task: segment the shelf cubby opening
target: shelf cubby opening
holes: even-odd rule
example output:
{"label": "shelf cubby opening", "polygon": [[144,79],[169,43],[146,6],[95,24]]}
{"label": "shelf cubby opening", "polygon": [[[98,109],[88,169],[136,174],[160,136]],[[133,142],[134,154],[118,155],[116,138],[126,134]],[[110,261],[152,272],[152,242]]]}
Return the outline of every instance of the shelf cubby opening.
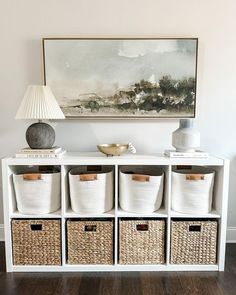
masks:
{"label": "shelf cubby opening", "polygon": [[[171,179],[170,210],[170,216],[174,218],[174,217],[179,218],[192,218],[190,217],[199,218],[221,218],[222,206],[223,183],[223,172],[224,166],[202,165],[173,165],[172,167],[172,171],[181,171],[188,171],[185,173],[190,173],[191,169],[197,169],[196,167],[202,168],[209,172],[210,171],[214,171],[213,187],[212,198],[212,202],[211,211],[202,213],[201,212],[195,213],[185,213],[177,211],[173,209],[172,208],[172,198],[173,182],[173,178]],[[199,186],[201,181],[202,180],[199,180]]]}
{"label": "shelf cubby opening", "polygon": [[[138,216],[144,217],[142,216],[151,217],[167,217],[168,215],[168,207],[169,185],[169,166],[165,165],[120,165],[118,171],[118,206],[117,213],[118,217],[140,217]],[[156,211],[152,212],[135,212],[135,210],[130,211],[124,210],[120,204],[121,184],[120,179],[120,175],[121,171],[124,171],[129,174],[135,175],[137,174],[142,176],[140,177],[145,177],[146,174],[148,176],[147,177],[153,176],[157,175],[157,171],[163,173],[163,189],[161,205],[160,206]],[[147,193],[146,192],[145,199],[149,197]],[[140,181],[145,181],[145,179],[143,180]],[[147,179],[146,181],[148,181],[148,178]],[[132,198],[132,196],[129,197]]]}
{"label": "shelf cubby opening", "polygon": [[17,175],[21,174],[25,175],[32,174],[45,174],[55,172],[60,172],[61,174],[61,166],[59,165],[10,165],[9,168],[9,175],[8,173],[9,180],[8,184],[9,192],[9,217],[12,218],[36,218],[34,217],[43,218],[60,218],[61,216],[61,194],[60,197],[60,208],[52,212],[48,213],[28,213],[26,214],[19,211],[17,206],[16,191],[13,180],[13,174]]}
{"label": "shelf cubby opening", "polygon": [[[168,222],[167,218],[155,218],[147,216],[141,217],[122,217],[118,218],[118,230],[117,234],[118,238],[117,249],[117,257],[118,265],[122,267],[128,266],[130,267],[134,266],[141,265],[145,267],[156,265],[161,266],[167,266],[167,234]],[[136,259],[133,251],[131,255],[130,250],[135,251],[136,255]],[[149,257],[150,252],[154,254],[153,257]],[[144,248],[150,247],[150,251]],[[136,241],[132,244],[134,239]],[[160,223],[155,223],[157,221]],[[142,234],[144,236],[141,238]],[[144,253],[140,252],[144,251]]]}
{"label": "shelf cubby opening", "polygon": [[95,265],[104,266],[113,266],[115,262],[115,218],[106,218],[69,218],[65,220],[65,249],[66,265],[71,266],[91,266]]}

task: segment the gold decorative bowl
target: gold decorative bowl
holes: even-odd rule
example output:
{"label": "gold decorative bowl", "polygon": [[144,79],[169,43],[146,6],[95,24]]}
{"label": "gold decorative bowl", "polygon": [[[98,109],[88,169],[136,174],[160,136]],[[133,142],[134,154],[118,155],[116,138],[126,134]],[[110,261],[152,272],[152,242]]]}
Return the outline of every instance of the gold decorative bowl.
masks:
{"label": "gold decorative bowl", "polygon": [[98,150],[103,153],[107,155],[108,156],[119,156],[124,153],[128,151],[129,149],[129,144],[99,144],[101,145],[97,145]]}

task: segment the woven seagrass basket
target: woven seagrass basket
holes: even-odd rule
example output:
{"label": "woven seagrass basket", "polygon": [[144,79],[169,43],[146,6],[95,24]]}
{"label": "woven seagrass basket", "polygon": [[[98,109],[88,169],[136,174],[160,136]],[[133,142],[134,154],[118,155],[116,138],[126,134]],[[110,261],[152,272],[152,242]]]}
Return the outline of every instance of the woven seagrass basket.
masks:
{"label": "woven seagrass basket", "polygon": [[119,225],[120,225],[119,232],[120,233],[119,262],[121,264],[161,264],[165,263],[165,220],[120,220]]}
{"label": "woven seagrass basket", "polygon": [[67,239],[68,261],[69,264],[113,264],[113,221],[107,220],[102,221],[90,220],[67,220]]}
{"label": "woven seagrass basket", "polygon": [[12,228],[13,250],[13,261],[14,265],[61,265],[61,227],[60,220],[18,220],[14,219],[16,220],[12,220]]}
{"label": "woven seagrass basket", "polygon": [[216,264],[217,238],[217,221],[211,220],[213,221],[171,221],[171,264]]}

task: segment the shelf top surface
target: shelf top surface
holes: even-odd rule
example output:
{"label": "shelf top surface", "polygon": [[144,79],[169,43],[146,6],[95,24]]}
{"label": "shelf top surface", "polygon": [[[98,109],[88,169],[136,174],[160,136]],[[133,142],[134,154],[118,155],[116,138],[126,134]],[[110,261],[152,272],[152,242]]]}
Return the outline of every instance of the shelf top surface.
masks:
{"label": "shelf top surface", "polygon": [[108,157],[102,153],[96,152],[68,152],[61,158],[21,158],[11,157],[2,159],[9,165],[22,165],[41,164],[64,165],[84,165],[88,164],[119,165],[131,164],[158,165],[176,165],[180,164],[185,165],[191,164],[192,165],[224,165],[224,162],[226,159],[218,157],[210,156],[207,158],[170,158],[160,153],[152,154],[124,154],[120,156]]}

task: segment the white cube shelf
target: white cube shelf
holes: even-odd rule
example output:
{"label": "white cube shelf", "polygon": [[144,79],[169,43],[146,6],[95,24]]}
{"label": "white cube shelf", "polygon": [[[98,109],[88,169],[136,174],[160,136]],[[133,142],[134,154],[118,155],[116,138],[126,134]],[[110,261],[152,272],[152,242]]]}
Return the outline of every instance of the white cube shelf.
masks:
{"label": "white cube shelf", "polygon": [[[60,159],[34,159],[6,158],[2,160],[3,191],[4,207],[5,240],[6,254],[6,264],[8,272],[18,271],[22,272],[59,271],[165,271],[223,271],[225,262],[225,251],[226,235],[229,173],[229,160],[216,157],[202,158],[204,159],[189,158],[175,159],[156,154],[150,155],[124,155],[117,157],[107,157],[99,153],[69,153]],[[18,219],[45,219],[56,218],[61,219],[62,261],[62,266],[13,265],[12,244],[11,219]],[[114,218],[114,265],[71,265],[67,264],[66,253],[66,220],[69,218]],[[118,228],[119,218],[160,218],[166,220],[166,253],[165,264],[159,265],[119,265],[119,240]],[[170,263],[171,223],[171,218],[176,218],[183,219],[187,218],[196,219],[217,219],[218,223],[217,260],[217,264],[213,265],[174,265]],[[61,174],[61,209],[50,214],[36,215],[29,215],[21,214],[17,209],[13,184],[12,179],[12,174],[24,168],[43,165],[52,166],[56,166],[60,168]],[[72,211],[70,204],[68,177],[68,171],[72,168],[80,165],[93,166],[99,165],[112,166],[114,170],[114,205],[111,211],[100,214],[78,214]],[[165,173],[164,193],[161,208],[155,212],[147,214],[130,213],[123,210],[119,207],[119,168],[124,165],[153,165],[161,167]],[[194,165],[205,166],[213,168],[216,172],[213,196],[213,208],[211,212],[203,215],[199,214],[182,214],[171,210],[171,171],[175,165]]]}

